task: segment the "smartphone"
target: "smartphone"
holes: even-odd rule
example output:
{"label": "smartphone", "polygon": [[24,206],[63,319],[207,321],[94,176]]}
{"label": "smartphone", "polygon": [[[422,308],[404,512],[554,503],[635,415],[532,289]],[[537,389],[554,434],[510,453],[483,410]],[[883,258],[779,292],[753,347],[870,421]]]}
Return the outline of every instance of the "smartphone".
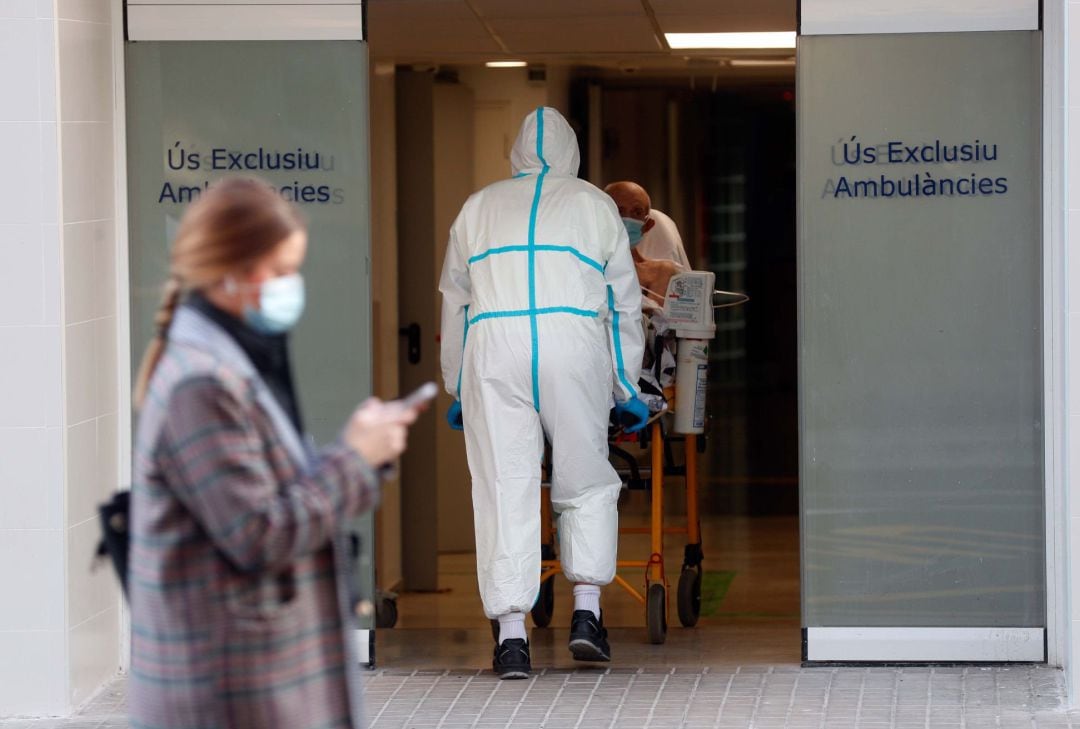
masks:
{"label": "smartphone", "polygon": [[404,409],[416,409],[426,404],[435,398],[438,394],[438,387],[436,383],[432,382],[427,382],[409,394],[397,401]]}
{"label": "smartphone", "polygon": [[[427,382],[415,390],[404,397],[393,402],[396,403],[404,409],[416,409],[426,404],[435,398],[438,394],[439,389],[436,383],[432,382]],[[389,480],[396,477],[397,470],[396,465],[392,464],[386,464],[379,468],[379,472],[383,479]]]}

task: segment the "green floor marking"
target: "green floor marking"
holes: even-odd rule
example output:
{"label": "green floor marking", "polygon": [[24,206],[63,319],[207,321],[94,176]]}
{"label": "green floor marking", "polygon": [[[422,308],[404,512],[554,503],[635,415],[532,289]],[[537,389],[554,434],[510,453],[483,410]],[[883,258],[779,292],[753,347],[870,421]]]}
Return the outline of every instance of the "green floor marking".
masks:
{"label": "green floor marking", "polygon": [[706,571],[702,576],[701,616],[714,616],[727,594],[736,574],[734,571]]}

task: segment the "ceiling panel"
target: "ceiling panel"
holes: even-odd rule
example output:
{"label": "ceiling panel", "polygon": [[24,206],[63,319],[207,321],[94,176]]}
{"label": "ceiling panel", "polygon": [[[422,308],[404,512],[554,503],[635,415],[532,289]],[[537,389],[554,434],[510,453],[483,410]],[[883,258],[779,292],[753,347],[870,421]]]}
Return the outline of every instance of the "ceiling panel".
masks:
{"label": "ceiling panel", "polygon": [[658,16],[658,22],[663,32],[742,32],[765,31],[796,31],[794,18],[791,18],[790,24],[786,24],[775,18],[768,19],[756,14],[740,14],[720,15],[714,14],[679,14]]}
{"label": "ceiling panel", "polygon": [[[636,65],[662,63],[667,54],[659,46],[640,0],[368,0],[369,35],[376,59],[406,62],[476,62],[517,55],[537,61],[574,58],[579,63],[615,63],[623,59]],[[795,30],[795,0],[649,0],[662,30],[669,32],[724,32],[766,30]],[[484,26],[488,23],[510,51],[503,51]]]}
{"label": "ceiling panel", "polygon": [[[796,0],[755,0],[751,2],[733,3],[722,3],[715,0],[651,0],[651,4],[662,27],[667,32],[724,32],[712,30],[716,25],[728,22],[741,24],[747,30],[796,30]],[[695,17],[703,20],[710,27],[675,31],[670,30],[667,26],[667,19],[674,16]]]}
{"label": "ceiling panel", "polygon": [[369,14],[369,38],[372,50],[376,57],[382,59],[416,58],[436,61],[443,56],[453,54],[484,55],[499,54],[500,48],[475,18],[464,20],[440,20],[433,22],[428,19],[416,19],[404,21],[378,21]]}
{"label": "ceiling panel", "polygon": [[544,0],[540,2],[528,2],[521,0],[472,0],[472,4],[484,18],[548,18],[553,19],[560,18],[590,16],[596,17],[607,16],[644,16],[644,10],[640,0]]}
{"label": "ceiling panel", "polygon": [[643,16],[605,18],[591,17],[577,18],[570,24],[564,18],[523,20],[503,19],[490,21],[493,28],[512,51],[523,53],[581,53],[584,48],[593,53],[651,53],[659,50],[653,29],[648,19]]}
{"label": "ceiling panel", "polygon": [[402,58],[437,59],[442,55],[498,53],[500,48],[463,0],[375,0],[368,4],[368,34],[374,55],[379,58]]}
{"label": "ceiling panel", "polygon": [[767,15],[790,15],[794,18],[796,7],[796,0],[744,0],[740,2],[724,2],[720,0],[650,0],[651,7],[659,14],[667,13],[686,14],[694,13],[707,14],[739,13],[752,12]]}
{"label": "ceiling panel", "polygon": [[463,19],[475,19],[475,15],[463,0],[371,0],[368,4],[368,16],[371,23],[391,20],[416,21]]}

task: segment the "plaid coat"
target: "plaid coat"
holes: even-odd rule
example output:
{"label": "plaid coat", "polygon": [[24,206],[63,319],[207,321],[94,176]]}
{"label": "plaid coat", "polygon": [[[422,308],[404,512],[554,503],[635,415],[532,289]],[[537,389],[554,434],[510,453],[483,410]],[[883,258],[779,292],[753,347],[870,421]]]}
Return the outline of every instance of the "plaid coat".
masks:
{"label": "plaid coat", "polygon": [[132,498],[132,536],[129,578],[132,616],[132,653],[129,692],[131,725],[137,729],[319,728],[360,726],[360,671],[351,627],[355,596],[349,592],[351,568],[347,528],[351,517],[374,506],[378,486],[377,475],[353,450],[339,443],[316,455],[309,450],[243,352],[223,330],[195,310],[181,306],[170,330],[169,344],[153,378],[136,434]]}

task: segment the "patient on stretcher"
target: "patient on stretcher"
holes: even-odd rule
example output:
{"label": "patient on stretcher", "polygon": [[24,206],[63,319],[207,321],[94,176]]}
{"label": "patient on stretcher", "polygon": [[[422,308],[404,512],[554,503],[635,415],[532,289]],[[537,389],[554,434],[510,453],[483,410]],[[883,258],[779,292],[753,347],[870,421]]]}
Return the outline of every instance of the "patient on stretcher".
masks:
{"label": "patient on stretcher", "polygon": [[667,398],[673,393],[676,346],[673,333],[669,331],[663,312],[668,284],[673,276],[689,270],[689,263],[678,231],[673,221],[661,212],[653,209],[648,192],[640,185],[631,181],[609,183],[605,190],[617,207],[629,235],[633,258],[642,292],[642,311],[646,345],[640,383],[641,397],[653,413],[665,411]]}
{"label": "patient on stretcher", "polygon": [[635,261],[642,290],[642,324],[645,335],[645,348],[639,384],[642,399],[654,414],[667,409],[667,400],[672,395],[675,381],[676,343],[674,332],[670,330],[664,312],[664,299],[671,277],[686,270],[681,265],[670,260],[640,259],[635,251]]}

